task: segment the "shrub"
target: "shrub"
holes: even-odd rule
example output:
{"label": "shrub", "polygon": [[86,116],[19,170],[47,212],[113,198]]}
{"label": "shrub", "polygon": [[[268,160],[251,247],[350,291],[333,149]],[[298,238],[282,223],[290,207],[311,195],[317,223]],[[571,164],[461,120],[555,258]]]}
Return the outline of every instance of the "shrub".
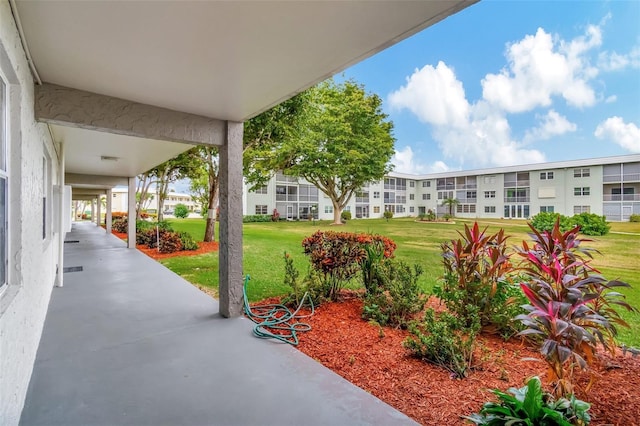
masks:
{"label": "shrub", "polygon": [[171,253],[176,252],[182,250],[182,244],[180,236],[178,233],[170,231],[164,231],[164,230],[160,232],[160,237],[158,245],[160,253]]}
{"label": "shrub", "polygon": [[197,243],[191,235],[187,232],[182,231],[177,234],[179,235],[181,242],[182,246],[182,250],[190,251],[197,250],[199,247]]}
{"label": "shrub", "polygon": [[393,218],[394,214],[393,212],[389,210],[385,210],[383,214],[383,217],[388,221]]}
{"label": "shrub", "polygon": [[276,208],[274,209],[272,213],[271,219],[273,222],[277,222],[280,218],[280,215]]}
{"label": "shrub", "polygon": [[473,362],[473,353],[476,337],[480,328],[479,317],[468,326],[459,318],[447,312],[443,312],[436,317],[434,309],[428,309],[425,313],[424,320],[419,323],[412,323],[409,328],[412,335],[403,342],[404,347],[411,351],[413,355],[426,361],[445,368],[458,378],[466,377]]}
{"label": "shrub", "polygon": [[187,218],[189,214],[189,211],[186,205],[180,203],[175,206],[174,211],[174,216],[177,218]]}
{"label": "shrub", "polygon": [[352,215],[350,211],[345,210],[341,212],[341,219],[344,223],[345,222],[352,219]]}
{"label": "shrub", "polygon": [[464,418],[478,425],[577,425],[588,425],[591,419],[587,411],[591,408],[589,403],[576,399],[572,394],[569,399],[561,398],[555,401],[551,395],[543,392],[539,377],[533,377],[528,382],[526,386],[519,389],[511,388],[507,391],[513,395],[496,390],[491,391],[499,398],[499,403],[489,402],[484,404],[480,412]]}
{"label": "shrub", "polygon": [[446,221],[448,221],[453,217],[452,215],[447,213],[443,215],[443,219]]}
{"label": "shrub", "polygon": [[640,214],[631,214],[629,220],[631,222],[640,222]]}
{"label": "shrub", "polygon": [[426,216],[427,221],[435,221],[436,219],[436,214],[433,210],[429,209]]}
{"label": "shrub", "polygon": [[136,245],[145,245],[149,247],[154,247],[157,237],[155,228],[149,229],[142,231],[138,231],[136,234]]}
{"label": "shrub", "polygon": [[388,258],[393,256],[396,246],[393,241],[385,237],[374,235],[349,233],[345,232],[319,231],[303,240],[302,245],[305,253],[309,258],[312,268],[321,274],[325,290],[325,297],[336,300],[339,292],[347,281],[354,277],[360,270],[360,265],[366,255],[364,246],[375,241],[380,241],[384,247],[384,256]]}
{"label": "shrub", "polygon": [[558,213],[550,212],[540,212],[531,218],[530,223],[535,229],[541,232],[546,231],[550,231],[553,227],[558,218],[560,219],[560,227],[563,232],[573,228],[573,225],[567,217]]}
{"label": "shrub", "polygon": [[128,216],[127,212],[121,212],[115,211],[117,212],[112,212],[112,223],[117,220],[120,219],[126,219]]}
{"label": "shrub", "polygon": [[375,320],[380,325],[391,325],[405,328],[412,316],[423,310],[426,298],[418,282],[419,277],[423,271],[420,265],[415,264],[413,268],[403,262],[386,261],[381,267],[383,271],[380,275],[383,281],[382,286],[378,287],[376,292],[371,292],[366,295],[362,318]]}
{"label": "shrub", "polygon": [[583,242],[590,241],[578,238],[578,227],[563,233],[560,229],[560,219],[557,219],[551,231],[539,232],[531,225],[533,242],[531,246],[525,241],[518,253],[523,259],[520,267],[526,278],[521,287],[529,303],[525,308],[529,314],[516,317],[526,327],[520,334],[533,336],[539,340],[541,354],[549,366],[551,380],[554,385],[554,395],[558,397],[571,394],[573,390],[573,372],[576,367],[586,369],[593,359],[599,342],[607,349],[613,351],[615,347],[614,339],[617,334],[617,325],[628,326],[613,307],[617,306],[630,310],[634,310],[624,299],[624,295],[609,290],[618,287],[630,287],[621,281],[607,281],[590,265],[593,249],[580,247]]}
{"label": "shrub", "polygon": [[456,315],[469,327],[478,315],[482,326],[506,326],[509,321],[504,314],[510,312],[510,308],[518,299],[506,296],[509,288],[508,275],[512,270],[507,251],[507,237],[502,229],[493,235],[486,235],[486,228],[481,231],[475,222],[471,228],[465,224],[464,232],[457,232],[461,237],[441,245],[444,269],[444,277],[441,283],[434,288],[434,292],[445,304],[450,312]]}
{"label": "shrub", "polygon": [[425,221],[427,216],[426,213],[419,213],[418,215],[418,219],[421,221]]}
{"label": "shrub", "polygon": [[580,213],[582,214],[575,215],[571,218],[571,222],[576,226],[580,226],[580,232],[585,235],[594,236],[600,236],[605,235],[609,232],[610,226],[606,221],[606,217],[590,213]]}
{"label": "shrub", "polygon": [[269,222],[272,221],[272,216],[268,215],[245,215],[243,218],[243,223]]}
{"label": "shrub", "polygon": [[305,298],[305,294],[310,298],[315,307],[319,305],[324,301],[324,293],[323,284],[316,270],[310,269],[308,274],[300,282],[298,270],[294,266],[292,257],[286,252],[284,253],[285,267],[284,284],[291,287],[292,291],[289,295],[282,299],[282,303],[286,305],[292,305],[299,306]]}
{"label": "shrub", "polygon": [[128,220],[125,218],[121,219],[118,219],[112,222],[112,227],[113,231],[121,233],[124,233],[128,232]]}

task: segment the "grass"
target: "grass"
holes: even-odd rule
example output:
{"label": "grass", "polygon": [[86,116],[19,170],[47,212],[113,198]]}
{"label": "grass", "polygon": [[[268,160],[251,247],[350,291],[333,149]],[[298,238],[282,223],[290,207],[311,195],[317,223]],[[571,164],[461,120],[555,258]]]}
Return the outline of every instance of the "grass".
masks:
{"label": "grass", "polygon": [[[243,225],[244,245],[244,273],[252,276],[248,290],[249,298],[253,301],[286,294],[291,290],[283,284],[284,268],[283,252],[288,252],[293,257],[296,266],[302,274],[306,273],[309,264],[302,251],[301,240],[317,230],[337,230],[327,221],[314,222],[247,223]],[[342,231],[373,233],[388,236],[397,243],[396,257],[411,264],[418,263],[425,269],[419,282],[427,292],[431,291],[442,274],[440,243],[457,237],[457,232],[472,221],[458,219],[455,223],[439,223],[419,222],[406,218],[396,218],[387,222],[383,219],[352,220],[338,229]],[[611,232],[604,237],[592,237],[593,241],[587,245],[600,251],[601,255],[596,255],[592,265],[600,270],[607,279],[619,279],[631,284],[632,288],[625,291],[629,303],[640,309],[640,223],[621,223],[612,223]],[[163,264],[189,281],[216,290],[218,285],[218,254],[214,253],[199,256],[170,258],[162,261]],[[527,238],[528,228],[525,221],[513,220],[478,220],[480,226],[489,226],[489,233],[504,228],[514,246]],[[620,330],[620,340],[629,345],[640,347],[640,314],[624,312],[623,316],[633,328]],[[204,233],[204,219],[172,219],[171,224],[176,230],[189,232],[196,240],[202,240]]]}

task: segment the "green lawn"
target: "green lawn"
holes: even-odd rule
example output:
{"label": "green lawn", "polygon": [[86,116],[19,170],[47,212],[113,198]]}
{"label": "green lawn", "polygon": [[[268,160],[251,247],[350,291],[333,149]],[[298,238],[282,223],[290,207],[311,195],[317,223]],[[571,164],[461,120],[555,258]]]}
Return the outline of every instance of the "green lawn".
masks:
{"label": "green lawn", "polygon": [[[418,263],[425,269],[420,281],[425,289],[429,292],[442,274],[440,247],[442,242],[455,237],[466,221],[457,219],[455,224],[443,223],[416,222],[412,219],[397,218],[387,222],[383,219],[353,220],[338,228],[331,226],[329,222],[302,222],[250,223],[244,224],[244,273],[252,276],[249,288],[249,299],[254,300],[285,294],[290,290],[283,284],[284,265],[283,254],[286,250],[290,253],[301,273],[306,273],[308,262],[302,253],[301,240],[319,229],[382,234],[391,238],[397,243],[396,257],[410,263]],[[620,279],[632,285],[632,289],[626,291],[628,300],[633,306],[640,307],[640,223],[612,223],[611,233],[602,237],[593,237],[594,241],[588,245],[599,250],[602,255],[596,256],[593,264],[608,279]],[[191,282],[216,289],[218,284],[218,257],[215,253],[206,255],[165,259],[162,263]],[[489,227],[491,233],[502,227],[511,237],[511,244],[516,245],[526,238],[528,229],[525,221],[511,220],[479,220],[480,225]],[[189,232],[197,240],[202,240],[204,233],[204,219],[172,219],[171,224],[177,230]],[[640,346],[640,314],[631,314],[624,312],[625,319],[632,324],[632,330],[622,329],[620,339],[630,345]]]}

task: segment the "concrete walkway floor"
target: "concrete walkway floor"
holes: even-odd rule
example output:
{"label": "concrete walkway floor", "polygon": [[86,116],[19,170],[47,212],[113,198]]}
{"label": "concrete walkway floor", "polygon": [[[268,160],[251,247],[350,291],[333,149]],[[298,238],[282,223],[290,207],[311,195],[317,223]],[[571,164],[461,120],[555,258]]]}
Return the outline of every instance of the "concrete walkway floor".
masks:
{"label": "concrete walkway floor", "polygon": [[252,335],[252,322],[245,318],[225,319],[219,316],[217,302],[141,252],[127,249],[124,243],[91,223],[74,223],[72,232],[65,237],[65,267],[82,267],[82,271],[66,272],[64,288],[54,288],[21,421],[22,425],[364,425],[414,424],[412,420],[364,391],[356,387],[289,345],[258,339]]}

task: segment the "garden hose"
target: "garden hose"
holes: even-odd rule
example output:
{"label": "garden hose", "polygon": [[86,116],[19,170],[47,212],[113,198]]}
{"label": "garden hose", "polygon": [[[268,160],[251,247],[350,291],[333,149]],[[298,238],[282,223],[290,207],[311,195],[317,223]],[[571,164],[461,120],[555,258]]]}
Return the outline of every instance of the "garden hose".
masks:
{"label": "garden hose", "polygon": [[[249,305],[247,294],[247,286],[250,279],[250,275],[246,275],[243,286],[244,308],[245,313],[255,324],[253,331],[256,336],[262,338],[271,338],[296,346],[299,342],[297,333],[311,330],[310,324],[299,322],[298,320],[309,317],[314,314],[314,305],[310,295],[306,292],[303,296],[297,309],[293,312],[286,306],[282,304],[268,304],[253,306]],[[299,314],[300,310],[305,304],[305,299],[308,299],[308,304],[311,308],[311,313],[303,315]]]}

